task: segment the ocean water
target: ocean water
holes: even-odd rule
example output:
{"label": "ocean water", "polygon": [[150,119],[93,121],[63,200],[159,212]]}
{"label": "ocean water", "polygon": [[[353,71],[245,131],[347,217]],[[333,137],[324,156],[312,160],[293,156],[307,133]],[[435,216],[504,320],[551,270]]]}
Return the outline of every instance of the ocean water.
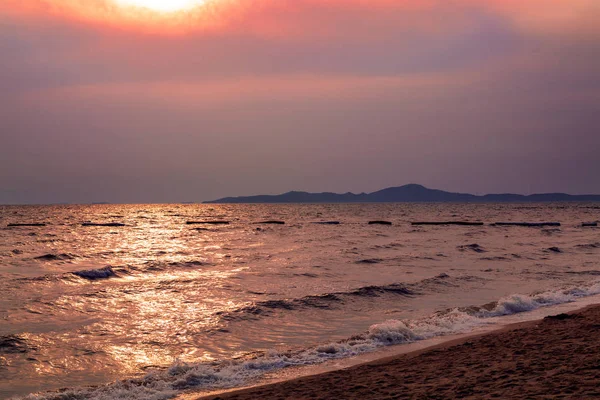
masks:
{"label": "ocean water", "polygon": [[[68,399],[168,399],[187,392],[242,386],[274,371],[372,352],[379,348],[475,329],[491,317],[523,312],[600,293],[600,229],[580,224],[600,220],[600,204],[588,203],[558,204],[417,204],[291,205],[156,205],[0,206],[0,398]],[[411,226],[410,221],[468,220],[486,222],[485,226]],[[487,223],[508,221],[560,222],[562,226],[545,228],[491,226]],[[230,221],[228,225],[188,225],[187,221]],[[45,223],[38,227],[7,227],[15,223]],[[125,224],[121,226],[82,226],[87,222]],[[392,226],[368,225],[371,220],[392,221]],[[285,225],[258,224],[268,220],[285,220]]]}

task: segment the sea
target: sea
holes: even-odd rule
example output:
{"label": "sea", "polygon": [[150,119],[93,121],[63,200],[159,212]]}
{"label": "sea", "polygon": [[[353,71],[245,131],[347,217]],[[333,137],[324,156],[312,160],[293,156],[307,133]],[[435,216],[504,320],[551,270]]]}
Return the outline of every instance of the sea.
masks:
{"label": "sea", "polygon": [[[0,398],[51,399],[171,399],[189,393],[200,393],[249,385],[278,372],[359,356],[387,348],[474,330],[500,317],[578,301],[600,293],[600,228],[581,225],[600,220],[600,203],[442,204],[205,205],[199,204],[131,205],[0,206]],[[484,222],[481,226],[413,226],[415,221],[459,221]],[[560,226],[496,226],[495,222],[559,222]],[[372,221],[388,221],[392,225],[368,224]],[[37,223],[41,226],[8,226]]]}

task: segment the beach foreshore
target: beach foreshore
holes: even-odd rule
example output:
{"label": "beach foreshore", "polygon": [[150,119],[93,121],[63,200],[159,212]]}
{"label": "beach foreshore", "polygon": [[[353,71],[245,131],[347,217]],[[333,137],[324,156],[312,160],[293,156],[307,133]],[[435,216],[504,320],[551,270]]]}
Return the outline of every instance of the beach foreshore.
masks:
{"label": "beach foreshore", "polygon": [[600,398],[600,305],[592,305],[574,312],[547,317],[541,320],[513,324],[497,331],[450,341],[436,346],[348,368],[252,388],[197,398],[202,400],[289,399],[372,399],[435,398],[439,399],[462,398]]}

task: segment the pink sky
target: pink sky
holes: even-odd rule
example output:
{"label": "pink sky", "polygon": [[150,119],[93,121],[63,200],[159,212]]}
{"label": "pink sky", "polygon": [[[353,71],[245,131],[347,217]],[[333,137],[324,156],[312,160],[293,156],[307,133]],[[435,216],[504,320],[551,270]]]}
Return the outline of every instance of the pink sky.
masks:
{"label": "pink sky", "polygon": [[282,192],[290,190],[360,192],[413,182],[441,189],[479,193],[564,191],[574,193],[599,193],[600,105],[600,3],[595,0],[456,1],[276,0],[213,0],[197,9],[168,15],[119,7],[109,0],[4,0],[0,5],[0,130],[4,142],[0,150],[0,203],[41,202],[161,202],[206,200],[223,196]]}

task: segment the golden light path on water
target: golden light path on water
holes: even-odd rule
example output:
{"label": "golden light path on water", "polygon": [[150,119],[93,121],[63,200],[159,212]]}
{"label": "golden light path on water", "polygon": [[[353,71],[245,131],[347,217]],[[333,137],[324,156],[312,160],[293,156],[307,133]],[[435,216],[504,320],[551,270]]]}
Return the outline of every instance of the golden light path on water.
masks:
{"label": "golden light path on water", "polygon": [[146,8],[152,10],[163,12],[174,12],[182,10],[189,9],[204,3],[204,0],[117,0],[118,3],[122,5],[132,6]]}

